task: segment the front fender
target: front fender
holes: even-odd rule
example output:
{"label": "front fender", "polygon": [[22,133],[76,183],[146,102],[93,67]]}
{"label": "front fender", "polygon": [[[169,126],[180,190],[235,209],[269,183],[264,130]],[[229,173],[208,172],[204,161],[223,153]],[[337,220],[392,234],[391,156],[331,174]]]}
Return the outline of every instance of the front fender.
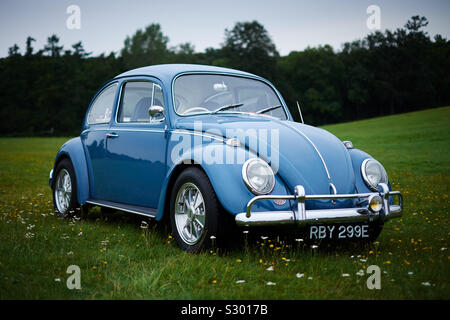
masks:
{"label": "front fender", "polygon": [[[255,195],[248,190],[242,178],[242,164],[248,159],[256,156],[248,150],[243,148],[229,146],[223,143],[217,143],[215,142],[195,147],[188,151],[183,153],[180,157],[175,160],[169,169],[165,179],[159,201],[158,210],[156,220],[161,220],[165,210],[165,197],[170,195],[170,188],[174,185],[168,183],[174,180],[173,174],[178,166],[188,164],[186,163],[198,165],[202,168],[208,177],[219,201],[225,210],[234,215],[245,212],[247,204]],[[275,205],[272,201],[268,200],[266,201],[260,201],[253,206],[253,211],[268,211],[291,210],[289,201],[282,205]],[[288,192],[285,185],[278,175],[275,175],[276,182],[274,189],[271,194],[276,195],[286,195]],[[242,156],[238,160],[235,156],[233,161],[228,162],[225,155],[235,153],[238,149]],[[215,155],[224,155],[223,157],[216,157],[216,161],[212,161]],[[222,158],[222,161],[218,160]]]}
{"label": "front fender", "polygon": [[77,197],[79,204],[84,204],[89,197],[89,182],[86,159],[83,146],[80,137],[77,137],[65,142],[58,152],[54,163],[53,172],[55,172],[56,167],[60,160],[64,157],[68,157],[71,161],[74,168],[76,178],[77,186]]}

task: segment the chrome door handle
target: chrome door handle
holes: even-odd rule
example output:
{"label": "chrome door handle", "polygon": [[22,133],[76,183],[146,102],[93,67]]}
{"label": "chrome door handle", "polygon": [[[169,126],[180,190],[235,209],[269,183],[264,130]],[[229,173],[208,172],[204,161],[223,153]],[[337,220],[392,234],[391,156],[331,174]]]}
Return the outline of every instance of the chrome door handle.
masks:
{"label": "chrome door handle", "polygon": [[119,137],[119,135],[115,133],[107,133],[106,136],[106,138],[114,138]]}

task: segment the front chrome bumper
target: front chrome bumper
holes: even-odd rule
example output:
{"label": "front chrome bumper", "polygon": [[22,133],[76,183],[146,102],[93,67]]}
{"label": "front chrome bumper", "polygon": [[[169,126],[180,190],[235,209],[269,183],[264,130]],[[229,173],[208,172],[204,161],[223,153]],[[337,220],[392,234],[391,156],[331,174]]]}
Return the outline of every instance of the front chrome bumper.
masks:
{"label": "front chrome bumper", "polygon": [[[378,220],[384,221],[402,216],[402,194],[398,191],[390,191],[386,184],[379,183],[379,193],[344,194],[322,195],[306,195],[304,187],[300,185],[296,186],[294,195],[270,195],[256,196],[249,201],[246,208],[246,212],[237,214],[235,219],[238,226],[264,226],[291,225],[304,226],[308,224],[315,223],[352,222],[366,222]],[[366,200],[373,195],[380,195],[383,200],[383,208],[378,212],[373,212],[366,206],[351,208],[305,210],[305,200],[322,200],[327,199],[331,200],[344,199],[355,199]],[[297,203],[297,210],[289,211],[280,211],[250,212],[254,203],[262,200],[295,200]],[[398,204],[390,204],[390,196],[398,196]]]}

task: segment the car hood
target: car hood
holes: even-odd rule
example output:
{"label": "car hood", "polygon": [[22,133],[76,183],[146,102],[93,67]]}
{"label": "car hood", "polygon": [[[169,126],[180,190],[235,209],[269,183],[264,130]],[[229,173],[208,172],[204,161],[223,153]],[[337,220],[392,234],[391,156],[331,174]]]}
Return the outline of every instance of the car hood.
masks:
{"label": "car hood", "polygon": [[259,155],[270,163],[292,193],[296,185],[303,185],[307,194],[332,194],[331,182],[335,187],[338,194],[355,193],[355,177],[349,153],[341,141],[328,131],[307,125],[290,121],[283,121],[265,116],[245,114],[218,114],[216,115],[202,115],[179,118],[175,124],[176,129],[203,131],[228,138],[235,137],[238,132],[244,132],[246,139],[240,139],[241,144],[245,144],[247,148],[255,150],[254,141],[258,142],[258,150],[269,150],[267,156]]}

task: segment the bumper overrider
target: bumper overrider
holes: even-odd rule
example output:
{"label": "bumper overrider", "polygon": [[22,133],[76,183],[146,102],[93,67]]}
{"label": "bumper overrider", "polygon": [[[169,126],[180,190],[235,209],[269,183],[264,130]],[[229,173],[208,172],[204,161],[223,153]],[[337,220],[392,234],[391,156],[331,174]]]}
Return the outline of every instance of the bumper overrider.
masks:
{"label": "bumper overrider", "polygon": [[[238,226],[265,226],[288,225],[296,225],[300,227],[310,224],[319,223],[337,223],[360,222],[369,222],[378,220],[382,223],[393,218],[397,218],[402,216],[402,196],[400,191],[390,191],[388,187],[385,183],[380,183],[378,187],[379,192],[368,193],[350,194],[310,195],[306,195],[304,187],[300,185],[295,186],[295,195],[263,195],[252,198],[248,203],[246,208],[246,212],[237,214],[235,219]],[[353,208],[320,209],[310,210],[306,210],[305,203],[306,200],[324,200],[353,199],[360,199],[361,203],[367,203],[367,205]],[[297,210],[287,211],[278,211],[250,212],[254,203],[262,200],[295,200],[297,205]],[[376,196],[382,197],[382,208],[378,211],[373,210],[369,205],[369,200]],[[389,197],[398,197],[398,204],[392,204]]]}

